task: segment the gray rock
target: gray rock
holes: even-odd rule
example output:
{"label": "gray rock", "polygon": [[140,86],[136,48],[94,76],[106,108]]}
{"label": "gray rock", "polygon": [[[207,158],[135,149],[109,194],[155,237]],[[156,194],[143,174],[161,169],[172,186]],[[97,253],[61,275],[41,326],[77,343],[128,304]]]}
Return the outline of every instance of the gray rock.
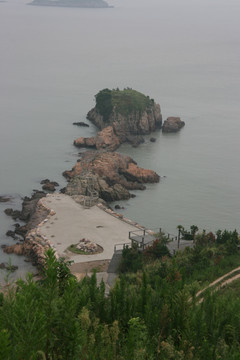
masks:
{"label": "gray rock", "polygon": [[180,117],[168,117],[164,122],[163,126],[162,127],[162,132],[165,133],[171,133],[178,132],[185,124],[186,123],[179,118]]}

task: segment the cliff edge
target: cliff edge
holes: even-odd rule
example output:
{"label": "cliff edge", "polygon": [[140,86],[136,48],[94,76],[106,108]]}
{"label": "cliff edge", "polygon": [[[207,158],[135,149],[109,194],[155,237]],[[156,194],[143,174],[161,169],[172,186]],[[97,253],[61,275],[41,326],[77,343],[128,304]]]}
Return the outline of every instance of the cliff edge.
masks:
{"label": "cliff edge", "polygon": [[126,137],[130,135],[142,135],[151,133],[162,126],[162,117],[160,105],[155,103],[155,101],[149,97],[135,90],[128,88],[123,90],[115,89],[111,90],[107,89],[100,90],[96,96],[95,94],[96,106],[87,113],[87,118],[95,124],[101,130],[110,125],[113,127],[115,133],[119,138],[121,142],[126,141]]}

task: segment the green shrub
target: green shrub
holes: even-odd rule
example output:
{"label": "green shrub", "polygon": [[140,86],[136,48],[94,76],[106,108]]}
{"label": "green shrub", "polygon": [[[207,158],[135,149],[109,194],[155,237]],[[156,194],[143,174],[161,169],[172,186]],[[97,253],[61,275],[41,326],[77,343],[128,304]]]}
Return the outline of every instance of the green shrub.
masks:
{"label": "green shrub", "polygon": [[140,251],[135,247],[131,248],[127,247],[123,249],[122,255],[122,259],[119,267],[119,271],[123,273],[124,272],[136,272],[141,269],[142,269],[143,265],[143,256],[142,251]]}
{"label": "green shrub", "polygon": [[95,94],[96,104],[96,108],[99,113],[103,116],[103,121],[107,122],[111,113],[112,113],[113,107],[112,98],[112,94],[111,90],[110,90],[106,88],[106,89],[101,90],[96,96]]}
{"label": "green shrub", "polygon": [[108,122],[114,107],[116,111],[124,116],[128,116],[130,114],[138,112],[141,113],[145,111],[151,111],[152,105],[154,104],[154,100],[137,91],[130,88],[126,88],[123,90],[115,89],[111,90],[106,88],[100,91],[95,95],[96,103],[96,108],[99,113],[103,116],[103,121]]}

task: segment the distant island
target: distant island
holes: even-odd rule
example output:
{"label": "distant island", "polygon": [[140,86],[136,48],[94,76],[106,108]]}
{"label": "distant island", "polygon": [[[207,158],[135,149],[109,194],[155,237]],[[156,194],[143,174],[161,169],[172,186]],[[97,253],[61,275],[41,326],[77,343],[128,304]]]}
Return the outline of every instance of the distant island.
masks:
{"label": "distant island", "polygon": [[113,6],[109,6],[107,2],[103,0],[33,0],[32,2],[27,5],[46,6],[66,7],[90,8],[109,8]]}

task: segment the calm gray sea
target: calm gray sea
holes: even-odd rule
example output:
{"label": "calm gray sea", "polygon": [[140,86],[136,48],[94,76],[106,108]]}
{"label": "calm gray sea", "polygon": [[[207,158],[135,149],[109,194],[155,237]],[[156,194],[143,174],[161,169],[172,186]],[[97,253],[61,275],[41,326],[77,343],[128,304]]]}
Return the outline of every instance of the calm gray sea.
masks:
{"label": "calm gray sea", "polygon": [[[187,123],[180,134],[164,135],[159,132],[154,135],[158,140],[152,144],[147,136],[145,144],[136,149],[126,145],[119,150],[130,155],[142,166],[153,169],[164,177],[159,184],[148,185],[145,192],[135,192],[137,197],[121,204],[126,208],[121,213],[151,228],[161,227],[170,232],[176,232],[176,225],[181,224],[188,227],[195,223],[202,229],[240,229],[240,196],[239,139],[240,128],[239,111],[240,83],[240,24],[239,20],[240,0],[109,0],[112,9],[82,9],[27,6],[24,0],[8,0],[0,5],[0,195],[13,195],[9,204],[0,204],[0,244],[14,242],[6,238],[5,232],[13,227],[13,222],[2,211],[7,207],[19,208],[21,197],[31,194],[32,189],[40,188],[39,181],[46,177],[59,182],[63,187],[65,182],[61,174],[63,170],[71,168],[77,159],[77,150],[72,146],[73,139],[82,135],[91,137],[97,130],[91,125],[89,129],[73,127],[72,122],[85,120],[86,113],[94,104],[94,95],[102,88],[131,87],[147,94],[161,104],[164,119],[169,116],[179,116]],[[21,259],[13,256],[11,262],[20,265],[18,275],[32,268]],[[8,261],[8,257],[0,251],[0,262]]]}

